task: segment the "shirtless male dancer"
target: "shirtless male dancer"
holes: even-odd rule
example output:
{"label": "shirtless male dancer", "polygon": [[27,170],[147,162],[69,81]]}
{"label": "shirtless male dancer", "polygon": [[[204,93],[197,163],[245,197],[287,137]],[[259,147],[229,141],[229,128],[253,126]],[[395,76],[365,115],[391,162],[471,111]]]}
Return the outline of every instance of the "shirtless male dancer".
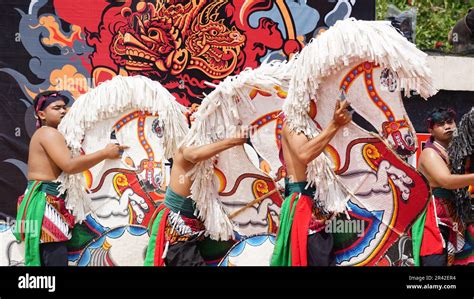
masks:
{"label": "shirtless male dancer", "polygon": [[190,197],[191,193],[192,180],[188,174],[197,163],[211,158],[219,153],[235,146],[243,145],[247,141],[248,129],[244,128],[237,128],[235,136],[217,142],[201,146],[181,147],[174,154],[171,172],[170,183],[166,190],[165,201],[157,209],[148,227],[151,232],[149,244],[145,260],[145,266],[207,266],[198,249],[197,242],[203,239],[205,227],[201,221],[195,215],[195,204]]}
{"label": "shirtless male dancer", "polygon": [[59,195],[59,183],[55,182],[61,173],[74,174],[87,170],[105,159],[115,159],[120,157],[122,150],[128,147],[109,144],[103,149],[87,155],[83,155],[72,158],[63,135],[56,129],[67,111],[68,97],[56,91],[47,91],[37,95],[34,100],[35,117],[37,118],[37,129],[30,140],[28,163],[28,185],[24,195],[19,198],[15,232],[16,239],[25,242],[25,266],[68,266],[66,242],[71,238],[71,231],[75,222],[74,216],[65,207],[65,194]]}
{"label": "shirtless male dancer", "polygon": [[455,117],[455,113],[452,109],[444,108],[436,108],[429,113],[427,121],[428,130],[431,135],[430,139],[426,144],[419,158],[418,170],[426,177],[430,186],[432,193],[432,198],[426,210],[412,227],[413,247],[415,265],[428,266],[447,266],[448,262],[447,245],[449,241],[455,242],[458,231],[461,227],[453,218],[450,211],[455,211],[450,200],[454,195],[451,190],[462,188],[474,184],[474,174],[466,174],[462,175],[452,174],[449,169],[449,161],[447,151],[448,146],[452,139],[456,128]]}

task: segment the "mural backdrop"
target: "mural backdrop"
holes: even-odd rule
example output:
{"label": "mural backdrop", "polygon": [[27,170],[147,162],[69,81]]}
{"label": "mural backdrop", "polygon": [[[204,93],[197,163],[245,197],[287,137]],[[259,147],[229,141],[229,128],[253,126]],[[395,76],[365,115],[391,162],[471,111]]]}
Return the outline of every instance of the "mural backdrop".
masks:
{"label": "mural backdrop", "polygon": [[98,84],[117,75],[143,75],[160,82],[184,105],[191,106],[200,103],[203,94],[211,91],[205,81],[216,83],[229,75],[237,74],[247,67],[254,68],[266,59],[286,59],[299,50],[312,38],[332,25],[338,20],[350,17],[369,20],[375,18],[375,1],[362,0],[313,0],[309,1],[257,0],[194,0],[190,1],[172,0],[139,1],[133,0],[120,1],[108,0],[41,0],[23,1],[3,0],[0,11],[0,118],[0,202],[0,216],[5,219],[12,219],[16,212],[16,200],[26,186],[27,158],[29,140],[34,131],[34,121],[31,106],[33,97],[41,91],[54,89],[65,90],[72,98],[76,98]]}

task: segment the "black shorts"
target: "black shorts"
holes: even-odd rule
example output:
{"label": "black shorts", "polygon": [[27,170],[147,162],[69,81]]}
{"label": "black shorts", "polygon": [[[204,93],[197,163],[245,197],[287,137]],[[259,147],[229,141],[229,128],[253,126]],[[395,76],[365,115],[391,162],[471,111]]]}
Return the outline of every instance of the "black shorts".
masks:
{"label": "black shorts", "polygon": [[68,253],[67,249],[66,242],[52,242],[50,243],[41,243],[39,247],[40,251],[41,266],[68,266]]}
{"label": "black shorts", "polygon": [[[440,254],[436,254],[424,256],[420,256],[420,262],[421,266],[447,266],[448,258],[447,250],[448,249],[444,248],[442,253]],[[441,232],[443,238],[445,242],[445,244],[448,244],[448,239],[450,231],[450,229],[444,225],[440,225],[439,228]]]}
{"label": "black shorts", "polygon": [[322,231],[312,234],[308,236],[307,247],[307,258],[308,266],[336,266],[336,261],[334,251],[334,246],[333,235],[322,230]]}
{"label": "black shorts", "polygon": [[179,242],[169,246],[165,259],[165,266],[207,266],[198,248],[198,237],[190,240]]}

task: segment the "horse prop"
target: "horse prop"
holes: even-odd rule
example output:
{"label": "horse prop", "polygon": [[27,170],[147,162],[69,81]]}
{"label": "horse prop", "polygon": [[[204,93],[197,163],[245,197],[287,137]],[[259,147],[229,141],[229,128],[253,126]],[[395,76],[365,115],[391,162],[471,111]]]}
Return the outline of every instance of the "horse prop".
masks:
{"label": "horse prop", "polygon": [[[244,238],[257,234],[274,234],[278,209],[281,205],[281,197],[276,197],[278,183],[285,174],[278,157],[280,135],[283,119],[279,116],[283,105],[290,95],[307,101],[301,108],[308,117],[304,120],[313,125],[313,132],[308,132],[308,137],[325,127],[331,118],[336,101],[343,97],[349,98],[353,109],[377,130],[377,134],[368,132],[353,122],[338,133],[326,149],[324,157],[332,167],[333,176],[346,192],[348,201],[344,203],[352,223],[360,223],[364,230],[360,235],[355,232],[336,234],[336,255],[338,265],[411,265],[408,229],[427,204],[429,189],[423,177],[414,169],[400,158],[399,154],[406,156],[416,151],[416,135],[404,109],[398,88],[418,90],[425,98],[435,92],[430,83],[429,72],[425,64],[425,55],[406,40],[392,27],[383,23],[348,20],[341,21],[304,48],[296,58],[287,63],[267,63],[254,70],[246,70],[237,76],[226,78],[203,102],[189,136],[188,144],[197,144],[219,140],[219,136],[225,136],[234,125],[256,125],[257,129],[250,139],[253,148],[264,163],[249,166],[248,171],[243,170],[245,157],[252,151],[236,147],[222,153],[212,160],[200,163],[195,170],[196,180],[193,186],[193,197],[204,216],[209,234],[217,239]],[[242,173],[250,174],[252,170],[256,175],[243,185]],[[270,188],[261,183],[261,193],[253,193],[258,182],[270,182]],[[204,198],[220,198],[205,207]],[[329,45],[345,42],[328,54]],[[262,165],[266,179],[255,168]],[[296,95],[296,89],[305,93]],[[294,82],[304,82],[302,87]]]}

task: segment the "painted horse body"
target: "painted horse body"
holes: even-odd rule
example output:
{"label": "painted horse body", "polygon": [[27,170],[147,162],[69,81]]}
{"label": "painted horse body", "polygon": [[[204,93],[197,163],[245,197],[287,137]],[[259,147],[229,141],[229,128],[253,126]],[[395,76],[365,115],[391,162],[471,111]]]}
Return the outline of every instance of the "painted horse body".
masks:
{"label": "painted horse body", "polygon": [[[335,171],[346,186],[350,186],[355,196],[349,202],[351,220],[363,221],[365,229],[362,237],[349,233],[336,238],[337,260],[339,265],[351,265],[376,264],[390,247],[406,233],[411,223],[421,211],[425,204],[429,194],[428,188],[420,174],[410,166],[399,158],[395,151],[400,150],[406,154],[415,152],[414,130],[406,116],[399,93],[387,91],[379,91],[383,77],[381,73],[387,71],[368,63],[356,62],[324,80],[318,99],[317,106],[313,101],[311,112],[319,127],[324,128],[332,117],[333,108],[341,93],[341,86],[346,86],[345,95],[351,102],[352,108],[361,115],[367,115],[366,119],[376,128],[380,128],[381,136],[369,133],[352,122],[336,135],[325,151],[326,155],[332,160]],[[267,162],[270,167],[262,167],[267,175],[277,180],[281,179],[284,172],[278,153],[283,119],[281,113],[281,107],[285,98],[287,86],[284,85],[265,90],[258,86],[249,87],[246,91],[258,112],[245,114],[241,120],[243,125],[256,125],[256,132],[251,138],[251,144],[260,157]],[[226,176],[235,171],[235,158],[240,156],[242,162],[244,150],[239,147],[219,157],[217,168],[222,172],[219,176]],[[366,67],[368,71],[359,76],[354,75],[351,85],[344,85],[348,73],[354,74],[353,69]],[[262,223],[257,221],[254,214],[241,212],[245,223],[251,223],[255,228]],[[257,211],[268,208],[263,201],[254,203],[246,209]],[[261,230],[253,229],[252,234],[274,231],[267,227]],[[377,96],[382,106],[378,105],[370,91]],[[397,123],[397,127],[393,126],[387,129],[387,122]],[[370,86],[367,82],[368,73],[372,78]],[[251,196],[250,203],[259,196]],[[219,167],[227,163],[234,166]],[[221,201],[229,201],[221,195]],[[383,101],[390,101],[390,106]],[[392,150],[388,144],[394,145]],[[239,233],[246,236],[250,234]]]}
{"label": "painted horse body", "polygon": [[[338,133],[330,143],[326,152],[332,161],[337,175],[345,186],[350,186],[353,195],[348,203],[351,220],[362,221],[365,232],[361,237],[355,236],[354,231],[335,235],[336,243],[336,257],[338,265],[376,265],[395,242],[405,235],[413,222],[424,208],[429,197],[429,189],[423,177],[414,169],[400,158],[396,153],[411,154],[415,152],[415,132],[404,110],[400,93],[384,86],[385,74],[392,73],[392,78],[397,78],[397,74],[392,70],[379,67],[373,63],[365,61],[355,61],[347,67],[325,78],[318,91],[317,97],[318,109],[315,119],[319,126],[325,127],[332,117],[332,111],[324,107],[334,107],[339,95],[343,92],[356,112],[365,118],[378,132],[378,136],[371,134],[352,122]],[[406,260],[401,263],[411,263]]]}

